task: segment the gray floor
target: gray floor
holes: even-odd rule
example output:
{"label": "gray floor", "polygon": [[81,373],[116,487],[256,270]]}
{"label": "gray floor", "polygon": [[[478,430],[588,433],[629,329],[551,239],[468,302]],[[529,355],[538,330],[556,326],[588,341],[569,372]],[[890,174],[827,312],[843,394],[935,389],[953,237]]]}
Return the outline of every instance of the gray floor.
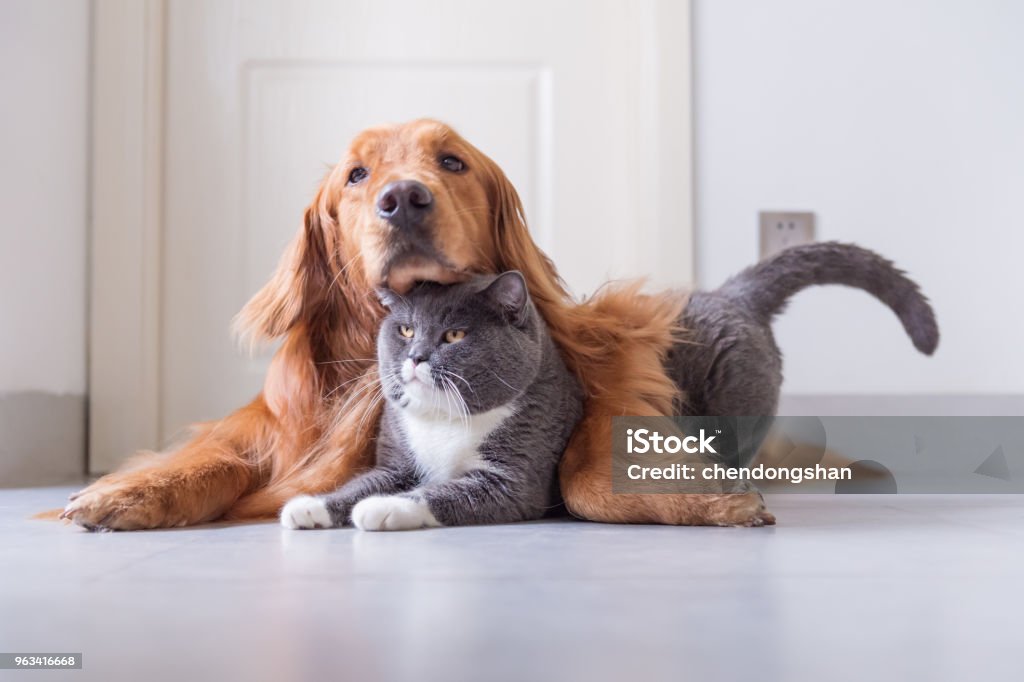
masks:
{"label": "gray floor", "polygon": [[801,680],[1024,679],[1024,498],[1012,496],[776,496],[768,500],[781,525],[767,530],[612,526],[565,521],[507,526],[370,534],[349,530],[289,532],[269,523],[138,533],[91,534],[55,523],[25,520],[29,513],[59,504],[65,489],[0,490],[0,651],[83,652],[83,671],[0,672],[2,679],[431,680],[601,680],[694,679]]}

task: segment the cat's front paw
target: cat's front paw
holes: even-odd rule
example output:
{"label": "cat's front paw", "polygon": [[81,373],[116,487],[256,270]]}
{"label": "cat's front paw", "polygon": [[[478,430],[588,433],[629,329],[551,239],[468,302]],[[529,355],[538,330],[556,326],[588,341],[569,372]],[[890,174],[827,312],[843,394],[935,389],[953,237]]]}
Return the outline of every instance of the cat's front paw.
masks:
{"label": "cat's front paw", "polygon": [[353,507],[351,516],[353,525],[363,531],[385,531],[417,529],[427,527],[436,527],[441,525],[430,511],[426,502],[420,499],[402,496],[375,496],[364,499]]}
{"label": "cat's front paw", "polygon": [[290,529],[301,529],[330,528],[333,524],[325,503],[322,499],[306,495],[302,495],[294,498],[285,504],[280,514],[281,525]]}

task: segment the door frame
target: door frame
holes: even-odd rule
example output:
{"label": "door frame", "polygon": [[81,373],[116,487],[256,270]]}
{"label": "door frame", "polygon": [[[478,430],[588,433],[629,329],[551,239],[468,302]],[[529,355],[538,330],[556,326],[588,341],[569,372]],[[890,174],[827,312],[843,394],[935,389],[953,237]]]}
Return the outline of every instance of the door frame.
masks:
{"label": "door frame", "polygon": [[[121,463],[127,454],[140,449],[158,449],[162,444],[161,404],[162,232],[163,223],[166,0],[94,0],[93,23],[90,264],[88,469],[93,474],[108,472]],[[695,283],[694,267],[691,12],[690,0],[655,0],[641,10],[655,13],[659,34],[657,50],[647,53],[652,63],[645,85],[659,95],[657,110],[648,113],[649,131],[677,152],[648,160],[660,189],[658,215],[673,216],[673,225],[650,225],[666,248],[652,255],[652,270],[677,273],[679,281]],[[690,207],[681,213],[679,205]]]}
{"label": "door frame", "polygon": [[92,80],[89,356],[89,410],[88,471],[93,474],[111,471],[127,454],[140,449],[156,449],[160,444],[160,296],[163,174],[163,119],[165,0],[94,0],[92,30],[93,59]]}

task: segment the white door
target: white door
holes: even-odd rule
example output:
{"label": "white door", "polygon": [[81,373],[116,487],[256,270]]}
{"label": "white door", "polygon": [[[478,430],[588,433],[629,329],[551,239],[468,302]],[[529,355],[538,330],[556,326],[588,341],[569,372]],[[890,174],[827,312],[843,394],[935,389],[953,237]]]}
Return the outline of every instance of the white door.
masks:
{"label": "white door", "polygon": [[[427,116],[446,120],[503,166],[522,196],[533,233],[577,294],[589,293],[610,277],[646,275],[661,286],[692,283],[690,164],[688,4],[671,0],[517,0],[511,3],[470,0],[323,1],[241,0],[217,2],[148,0],[143,9],[122,0],[98,0],[97,32],[141,57],[138,69],[97,50],[97,94],[105,102],[126,94],[141,108],[139,173],[158,177],[137,212],[145,216],[149,238],[130,238],[144,264],[158,257],[158,276],[136,262],[126,269],[125,239],[117,239],[117,230],[140,230],[117,215],[101,225],[105,207],[118,200],[117,183],[125,168],[97,158],[96,262],[121,273],[94,270],[94,295],[117,296],[117,285],[141,276],[140,292],[120,307],[100,300],[93,322],[93,470],[107,470],[132,447],[158,446],[190,422],[219,417],[259,391],[268,356],[250,360],[238,352],[228,331],[231,318],[269,275],[319,181],[355,133],[369,125]],[[126,144],[115,113],[97,103],[97,153],[110,156],[110,144]],[[130,380],[117,371],[128,356],[142,373]],[[112,84],[103,69],[131,72]],[[135,409],[137,427],[123,426]]]}

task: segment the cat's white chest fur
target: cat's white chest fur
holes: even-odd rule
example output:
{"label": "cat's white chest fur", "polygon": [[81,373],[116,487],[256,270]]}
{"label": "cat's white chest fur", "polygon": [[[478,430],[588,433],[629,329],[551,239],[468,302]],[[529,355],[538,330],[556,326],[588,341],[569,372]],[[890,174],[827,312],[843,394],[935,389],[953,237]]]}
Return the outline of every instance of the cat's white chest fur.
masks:
{"label": "cat's white chest fur", "polygon": [[504,406],[485,412],[465,417],[437,413],[426,415],[406,410],[399,410],[399,422],[415,460],[416,465],[425,482],[438,483],[453,479],[468,471],[486,466],[479,454],[479,448],[486,437],[502,424],[515,410],[510,406]]}

